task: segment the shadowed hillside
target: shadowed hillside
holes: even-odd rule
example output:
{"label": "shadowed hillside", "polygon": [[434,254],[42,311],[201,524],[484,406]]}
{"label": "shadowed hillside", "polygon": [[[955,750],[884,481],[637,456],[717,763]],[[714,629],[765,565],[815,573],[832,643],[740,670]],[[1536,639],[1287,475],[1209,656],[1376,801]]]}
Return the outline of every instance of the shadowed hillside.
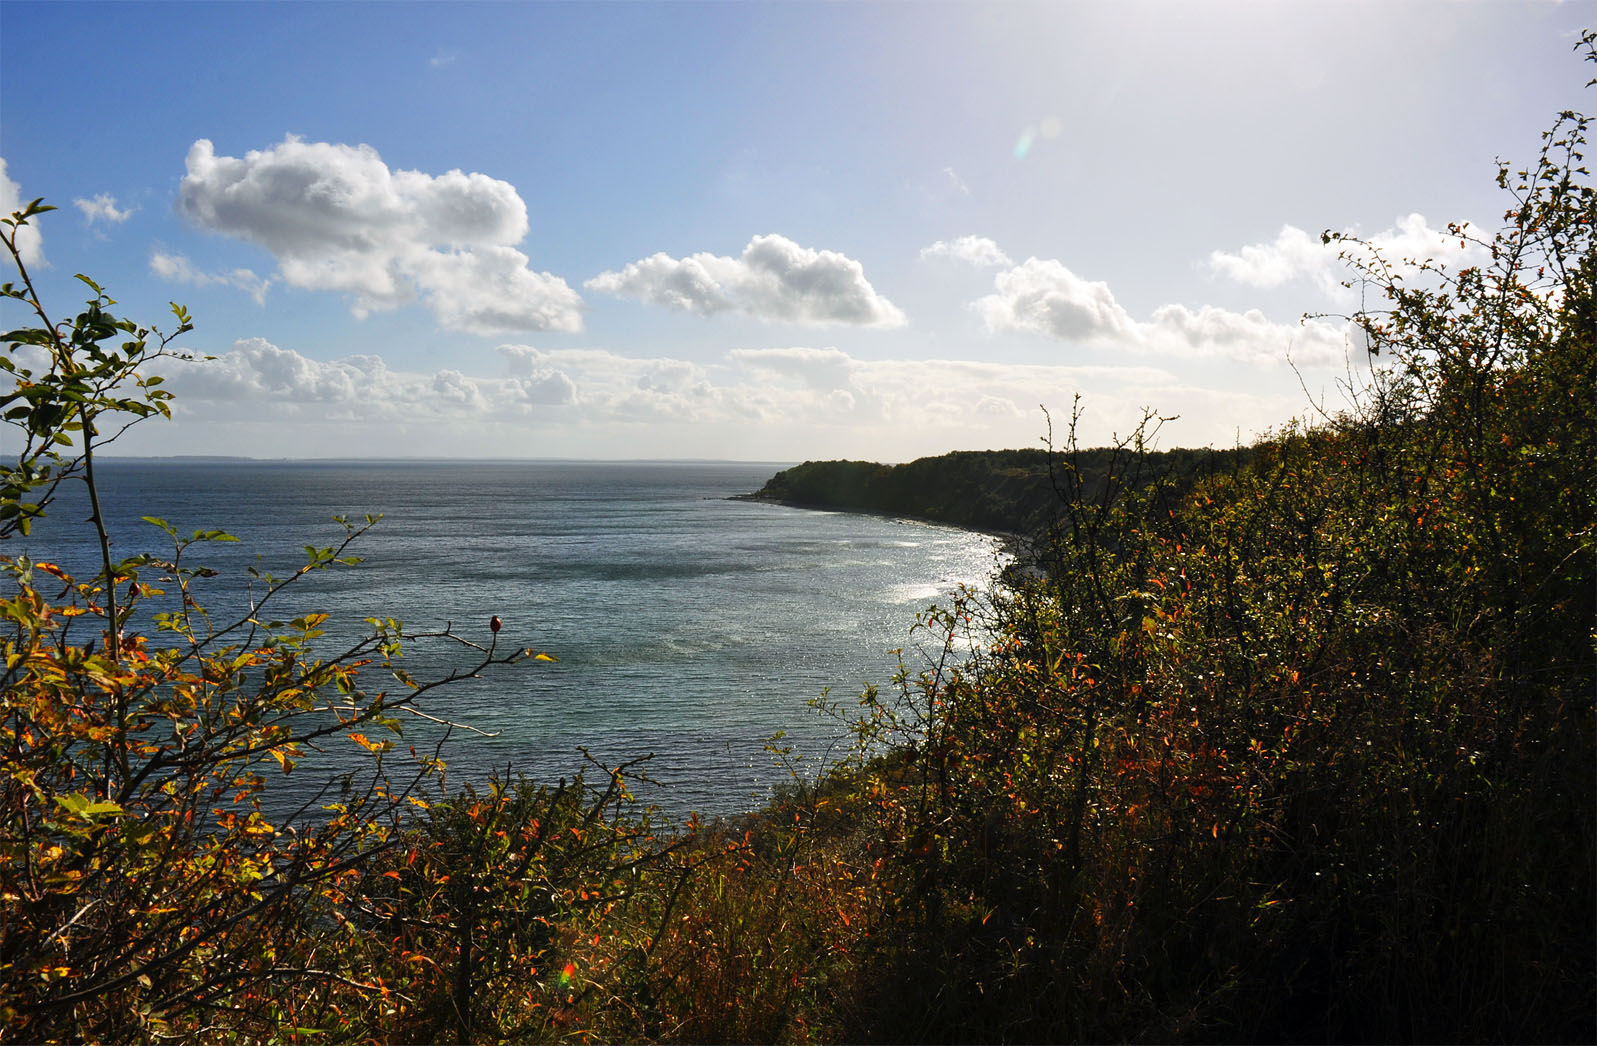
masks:
{"label": "shadowed hillside", "polygon": [[[776,474],[752,497],[800,507],[884,513],[976,529],[1039,536],[1060,518],[1062,501],[1111,497],[1125,477],[1118,463],[1133,452],[1127,447],[1077,450],[1067,454],[1038,448],[994,451],[959,451],[897,465],[845,460],[807,462]],[[1249,450],[1178,449],[1164,452],[1143,451],[1140,457],[1140,481],[1168,480],[1176,491],[1184,492],[1201,476],[1235,467],[1249,456]]]}

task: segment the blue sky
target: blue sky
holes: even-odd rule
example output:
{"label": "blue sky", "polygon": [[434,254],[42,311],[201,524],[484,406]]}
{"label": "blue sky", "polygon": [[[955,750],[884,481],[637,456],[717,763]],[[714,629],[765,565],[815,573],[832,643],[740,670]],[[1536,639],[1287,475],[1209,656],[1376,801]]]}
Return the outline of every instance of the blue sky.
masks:
{"label": "blue sky", "polygon": [[956,449],[1034,445],[1080,395],[1088,444],[1131,429],[1145,406],[1168,415],[1162,445],[1231,444],[1283,423],[1360,371],[1343,315],[1357,306],[1319,232],[1350,229],[1403,253],[1435,253],[1450,219],[1492,228],[1505,206],[1493,184],[1496,157],[1526,162],[1559,109],[1591,108],[1574,42],[1597,4],[1548,2],[535,4],[531,3],[5,3],[0,4],[0,205],[42,196],[62,209],[41,219],[30,267],[62,314],[78,299],[71,274],[92,274],[134,318],[160,319],[170,299],[188,304],[199,327],[183,344],[216,360],[167,368],[178,417],[138,427],[118,451],[287,457],[394,456],[899,460]]}

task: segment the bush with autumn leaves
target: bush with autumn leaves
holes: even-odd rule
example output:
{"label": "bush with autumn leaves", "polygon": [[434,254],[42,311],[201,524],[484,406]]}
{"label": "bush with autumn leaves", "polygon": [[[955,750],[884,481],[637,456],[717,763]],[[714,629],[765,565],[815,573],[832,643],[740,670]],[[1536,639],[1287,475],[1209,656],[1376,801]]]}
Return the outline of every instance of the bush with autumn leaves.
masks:
{"label": "bush with autumn leaves", "polygon": [[[1499,176],[1510,206],[1496,235],[1453,229],[1484,260],[1465,269],[1384,257],[1369,243],[1329,236],[1382,307],[1350,317],[1366,353],[1342,408],[1284,428],[1194,486],[1148,455],[1156,418],[1108,453],[1111,482],[1085,477],[1072,437],[1053,459],[1060,509],[1030,578],[929,611],[918,620],[909,668],[855,705],[825,705],[856,737],[855,755],[740,820],[668,826],[630,797],[637,766],[599,767],[558,786],[512,778],[443,794],[429,754],[409,752],[400,727],[442,680],[413,680],[395,660],[407,642],[454,644],[466,675],[504,669],[532,652],[450,632],[418,636],[385,619],[355,646],[328,653],[319,615],[273,621],[276,594],[306,572],[343,565],[357,525],[232,620],[203,612],[204,548],[227,535],[164,528],[172,550],[113,563],[78,581],[54,565],[7,557],[0,715],[0,1037],[25,1040],[545,1041],[1589,1040],[1597,1013],[1597,724],[1594,720],[1597,527],[1597,201],[1581,156],[1588,121],[1564,113],[1531,166]],[[27,434],[24,452],[5,468],[0,527],[17,532],[46,509],[54,483],[92,480],[94,450],[118,422],[166,412],[151,366],[169,340],[110,316],[100,288],[81,316],[57,326],[37,303],[25,276],[4,292],[37,312],[39,325],[11,334],[4,416]],[[280,765],[338,743],[366,762],[285,815],[262,805]]]}
{"label": "bush with autumn leaves", "polygon": [[[954,647],[967,630],[978,654],[901,684],[894,702],[869,701],[877,739],[908,719],[918,739],[893,759],[863,762],[855,779],[894,874],[889,908],[871,935],[866,975],[851,983],[847,1039],[1051,1040],[1581,1040],[1594,1021],[1597,829],[1593,701],[1597,526],[1597,201],[1582,159],[1587,119],[1565,113],[1530,168],[1500,174],[1511,205],[1495,237],[1453,228],[1486,261],[1458,271],[1384,258],[1371,244],[1328,235],[1385,307],[1351,317],[1368,343],[1372,367],[1344,410],[1261,440],[1248,462],[1176,499],[1157,475],[1095,500],[1073,497],[1069,448],[1058,465],[1067,491],[1046,580],[927,619],[925,627]],[[1141,467],[1141,433],[1122,448],[1124,469]]]}
{"label": "bush with autumn leaves", "polygon": [[[134,423],[170,412],[155,368],[191,324],[179,306],[167,335],[116,316],[108,294],[84,277],[91,298],[76,316],[58,321],[40,300],[16,245],[17,232],[51,209],[35,201],[0,227],[20,279],[0,289],[35,322],[8,332],[0,413],[21,437],[22,451],[0,469],[0,535],[26,534],[67,482],[85,485],[100,569],[76,579],[58,564],[17,555],[1,556],[0,654],[0,1038],[18,1041],[120,1041],[210,1038],[392,1037],[405,1030],[443,1028],[470,1036],[476,995],[503,971],[561,965],[549,949],[613,878],[633,873],[670,850],[649,836],[647,817],[616,824],[625,785],[616,770],[607,788],[494,785],[490,795],[440,796],[435,755],[402,744],[403,719],[423,715],[433,689],[546,654],[501,645],[497,627],[485,636],[407,630],[395,619],[376,619],[352,646],[329,643],[323,613],[276,619],[286,591],[308,574],[358,563],[350,548],[374,521],[344,522],[333,545],[307,547],[305,562],[286,576],[256,575],[247,605],[229,614],[208,610],[206,549],[234,538],[214,529],[187,533],[151,517],[162,550],[114,560],[93,474],[99,451]],[[456,649],[460,666],[441,678],[416,680],[401,665],[402,650],[426,642]],[[281,776],[305,757],[346,768],[317,790],[279,796]],[[444,996],[433,991],[438,968],[448,967]],[[433,949],[420,964],[408,942]]]}
{"label": "bush with autumn leaves", "polygon": [[1499,173],[1509,205],[1497,234],[1452,228],[1481,263],[1462,268],[1384,257],[1373,245],[1329,234],[1376,309],[1352,315],[1362,355],[1342,408],[1284,428],[1192,488],[1146,452],[1157,418],[1109,453],[1110,483],[1087,478],[1071,438],[1054,460],[1060,515],[1036,557],[1045,574],[988,597],[965,596],[920,618],[913,666],[854,708],[832,706],[857,732],[856,758],[718,837],[739,850],[687,883],[689,901],[652,942],[660,972],[645,984],[665,1023],[610,1031],[619,1038],[1013,1041],[1588,1040],[1597,1017],[1597,723],[1593,723],[1597,605],[1597,201],[1583,157],[1587,119],[1564,113],[1531,166]]}

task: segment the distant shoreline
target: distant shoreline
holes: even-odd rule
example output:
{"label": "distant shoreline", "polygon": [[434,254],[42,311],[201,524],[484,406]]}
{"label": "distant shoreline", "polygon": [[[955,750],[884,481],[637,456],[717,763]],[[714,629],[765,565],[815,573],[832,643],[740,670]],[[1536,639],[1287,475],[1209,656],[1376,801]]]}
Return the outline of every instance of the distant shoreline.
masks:
{"label": "distant shoreline", "polygon": [[112,463],[282,465],[286,464],[329,465],[465,464],[471,465],[516,464],[564,464],[590,466],[621,465],[699,465],[784,468],[792,467],[793,462],[704,458],[610,458],[598,459],[555,457],[493,457],[485,458],[416,456],[394,457],[355,457],[265,458],[237,455],[102,455],[96,460]]}

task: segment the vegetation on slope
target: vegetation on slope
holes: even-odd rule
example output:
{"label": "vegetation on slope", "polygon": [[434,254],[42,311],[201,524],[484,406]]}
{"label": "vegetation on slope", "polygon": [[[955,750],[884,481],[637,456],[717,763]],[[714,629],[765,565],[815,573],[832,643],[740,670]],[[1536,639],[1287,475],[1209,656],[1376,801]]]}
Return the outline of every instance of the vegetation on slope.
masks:
{"label": "vegetation on slope", "polygon": [[[166,558],[127,559],[78,584],[50,565],[6,558],[0,693],[0,1037],[20,1040],[545,1041],[1583,1040],[1597,1024],[1597,650],[1597,386],[1597,199],[1581,157],[1587,121],[1565,113],[1533,166],[1500,177],[1511,202],[1502,232],[1476,241],[1489,261],[1457,272],[1385,259],[1364,243],[1341,241],[1355,275],[1383,297],[1384,311],[1359,314],[1375,364],[1342,413],[1286,428],[1188,489],[1160,473],[1135,433],[1094,487],[1068,445],[1051,463],[1063,499],[1041,575],[997,596],[965,596],[923,615],[916,628],[926,660],[837,713],[859,740],[853,757],[747,819],[665,829],[627,795],[628,766],[553,786],[519,779],[442,795],[423,756],[418,780],[394,779],[396,718],[438,684],[409,679],[394,659],[415,637],[389,620],[353,651],[319,653],[320,620],[211,622],[198,608],[204,531]],[[60,478],[92,478],[92,444],[117,416],[161,413],[154,382],[127,386],[165,343],[110,318],[97,297],[73,323],[14,332],[1,410],[27,434],[23,459],[4,473],[7,527],[24,527]],[[259,807],[270,769],[340,738],[373,760],[296,816],[271,822]],[[526,656],[489,638],[445,634],[476,672]],[[134,633],[131,611],[165,599],[160,644]],[[346,558],[339,547],[309,550],[308,570]],[[43,348],[50,362],[25,370],[18,345]]]}
{"label": "vegetation on slope", "polygon": [[[778,472],[752,497],[802,507],[874,512],[1011,534],[1042,535],[1059,520],[1061,502],[1083,498],[1090,500],[1109,495],[1111,481],[1120,482],[1125,448],[1074,449],[1068,471],[1052,448],[995,451],[960,451],[892,466],[860,461],[812,461]],[[1159,474],[1188,489],[1201,476],[1223,468],[1233,468],[1246,457],[1246,450],[1216,451],[1204,449],[1142,450],[1148,480]],[[1071,482],[1081,485],[1079,493],[1066,490]]]}

